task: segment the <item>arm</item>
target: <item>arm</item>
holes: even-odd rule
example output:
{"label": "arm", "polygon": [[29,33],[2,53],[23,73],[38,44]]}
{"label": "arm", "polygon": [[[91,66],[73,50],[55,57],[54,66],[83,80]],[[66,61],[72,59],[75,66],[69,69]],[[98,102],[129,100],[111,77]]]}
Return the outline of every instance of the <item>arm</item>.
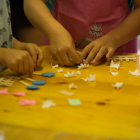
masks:
{"label": "arm", "polygon": [[[24,10],[26,15],[33,25],[41,31],[46,36],[47,36],[50,41],[50,52],[53,57],[58,60],[61,65],[68,65],[70,66],[75,64],[75,63],[79,64],[81,62],[75,50],[75,46],[72,38],[69,33],[65,30],[63,26],[53,18],[49,10],[45,4],[46,0],[24,0]],[[70,61],[67,54],[69,54],[73,61],[74,62]]]}
{"label": "arm", "polygon": [[94,64],[95,64],[101,59],[103,55],[106,55],[107,58],[111,57],[111,56],[115,51],[116,49],[122,45],[127,43],[136,37],[140,34],[140,1],[138,0],[133,0],[135,8],[135,10],[131,13],[128,16],[121,24],[108,33],[102,37],[90,43],[83,51],[80,57],[82,58],[80,59],[86,58],[84,57],[88,55],[88,56],[85,63],[88,64],[93,58],[95,59],[91,62]]}

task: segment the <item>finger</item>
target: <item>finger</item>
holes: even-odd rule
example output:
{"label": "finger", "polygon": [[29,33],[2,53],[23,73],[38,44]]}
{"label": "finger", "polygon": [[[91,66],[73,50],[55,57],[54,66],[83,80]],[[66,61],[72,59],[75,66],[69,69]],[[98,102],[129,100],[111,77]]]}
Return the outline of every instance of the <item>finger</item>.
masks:
{"label": "finger", "polygon": [[34,73],[35,65],[30,55],[28,55],[29,68],[29,72],[28,70],[29,75],[32,75],[33,71]]}
{"label": "finger", "polygon": [[72,61],[70,61],[70,59],[67,54],[66,52],[62,52],[64,53],[60,53],[61,59],[63,61],[64,65],[71,66],[75,65],[76,64]]}
{"label": "finger", "polygon": [[101,49],[100,50],[97,54],[96,56],[92,62],[92,64],[96,64],[103,56],[105,53],[106,55],[107,50]]}
{"label": "finger", "polygon": [[89,64],[91,61],[99,51],[100,49],[100,47],[98,46],[94,46],[94,47],[90,52],[85,62],[85,64]]}
{"label": "finger", "polygon": [[108,58],[110,58],[113,54],[115,50],[112,49],[114,48],[110,48],[108,51],[107,55],[105,56]]}
{"label": "finger", "polygon": [[36,45],[34,45],[35,49],[37,53],[37,66],[40,66],[43,61],[44,57],[44,55],[41,49]]}
{"label": "finger", "polygon": [[23,64],[24,66],[23,61],[20,61],[18,64],[18,72],[19,74],[23,74],[24,70],[23,66]]}
{"label": "finger", "polygon": [[90,43],[89,45],[84,48],[80,56],[80,58],[83,62],[83,58],[84,60],[86,56],[87,56],[94,46],[93,43]]}
{"label": "finger", "polygon": [[29,64],[28,57],[26,57],[24,61],[24,74],[27,74],[28,73],[30,68],[29,69]]}
{"label": "finger", "polygon": [[55,56],[57,60],[61,66],[64,66],[64,64],[59,54],[57,54],[59,53],[55,54]]}

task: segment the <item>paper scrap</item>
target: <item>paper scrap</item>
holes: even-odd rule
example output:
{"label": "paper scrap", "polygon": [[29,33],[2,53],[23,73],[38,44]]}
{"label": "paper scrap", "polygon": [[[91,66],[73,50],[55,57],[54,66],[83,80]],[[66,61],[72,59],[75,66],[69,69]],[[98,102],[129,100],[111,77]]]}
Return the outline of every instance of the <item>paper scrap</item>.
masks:
{"label": "paper scrap", "polygon": [[54,67],[51,62],[51,66],[53,69],[58,67],[58,65],[54,65]]}
{"label": "paper scrap", "polygon": [[110,70],[111,75],[115,76],[119,73],[117,72],[111,72]]}
{"label": "paper scrap", "polygon": [[18,92],[16,93],[11,93],[12,95],[17,96],[25,96],[26,95],[25,92]]}
{"label": "paper scrap", "polygon": [[120,65],[120,60],[119,63],[114,63],[113,59],[112,61],[111,59],[110,68],[112,68],[119,69]]}
{"label": "paper scrap", "polygon": [[70,72],[66,72],[68,73],[63,75],[66,77],[76,77],[77,75],[73,70],[70,74]]}
{"label": "paper scrap", "polygon": [[72,89],[76,89],[78,87],[74,85],[74,83],[71,84],[69,84],[69,88]]}
{"label": "paper scrap", "polygon": [[42,76],[47,77],[52,77],[56,74],[52,72],[50,73],[46,72],[48,73],[42,73]]}
{"label": "paper scrap", "polygon": [[21,105],[35,105],[37,103],[35,102],[37,101],[33,100],[22,99],[17,102]]}
{"label": "paper scrap", "polygon": [[49,108],[53,106],[56,106],[56,103],[53,103],[53,101],[48,99],[47,100],[43,102],[42,108]]}
{"label": "paper scrap", "polygon": [[81,73],[82,72],[78,71],[74,73],[78,74],[76,75],[80,75]]}
{"label": "paper scrap", "polygon": [[58,69],[57,72],[62,73],[63,71],[63,69]]}
{"label": "paper scrap", "polygon": [[70,105],[75,106],[81,105],[82,104],[80,100],[78,99],[67,99]]}
{"label": "paper scrap", "polygon": [[83,77],[82,80],[87,81],[85,82],[90,81],[92,81],[90,82],[95,81],[96,81],[96,74],[92,75],[91,73],[90,76],[84,79]]}
{"label": "paper scrap", "polygon": [[78,69],[84,69],[89,68],[89,64],[86,65],[86,64],[81,63],[79,67],[78,65]]}
{"label": "paper scrap", "polygon": [[122,88],[123,84],[124,83],[116,83],[114,86],[112,83],[112,87],[116,87],[114,88],[118,89]]}
{"label": "paper scrap", "polygon": [[138,69],[137,68],[134,72],[130,71],[129,72],[130,75],[133,75],[140,76],[140,73]]}
{"label": "paper scrap", "polygon": [[33,81],[32,84],[35,85],[45,85],[47,83],[43,80],[36,80],[38,81]]}
{"label": "paper scrap", "polygon": [[58,92],[65,95],[71,96],[76,95],[74,93],[63,90]]}
{"label": "paper scrap", "polygon": [[2,89],[1,91],[0,89],[0,94],[9,94],[8,89]]}

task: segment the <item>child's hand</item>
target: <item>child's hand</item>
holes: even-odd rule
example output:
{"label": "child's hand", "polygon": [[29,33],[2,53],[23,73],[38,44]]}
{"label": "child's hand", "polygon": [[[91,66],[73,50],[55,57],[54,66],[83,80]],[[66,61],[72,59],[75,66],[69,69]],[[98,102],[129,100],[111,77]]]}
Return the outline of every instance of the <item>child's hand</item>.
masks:
{"label": "child's hand", "polygon": [[[64,29],[61,29],[61,32],[53,36],[50,40],[50,53],[53,57],[55,59],[59,62],[60,65],[65,66],[63,65],[71,66],[75,65],[76,64],[74,63],[79,64],[81,63],[80,59],[75,50],[75,45],[72,38],[68,32]],[[68,58],[68,54],[72,59],[74,61],[70,61],[69,56]]]}
{"label": "child's hand", "polygon": [[30,54],[33,61],[35,65],[36,66],[40,66],[43,61],[43,53],[41,49],[35,44],[29,43],[24,43],[17,41],[19,42],[15,44],[14,48],[17,49],[24,50],[28,52],[30,53],[28,54]]}
{"label": "child's hand", "polygon": [[13,49],[7,48],[0,48],[0,64],[4,66],[9,68],[14,71],[21,74],[26,74],[27,72],[30,76],[34,71],[35,65],[32,59],[30,54],[26,51]]}
{"label": "child's hand", "polygon": [[[85,64],[89,64],[92,60],[92,64],[96,64],[102,57],[104,55],[106,55],[107,58],[111,57],[113,53],[114,53],[117,48],[115,44],[115,42],[113,38],[109,36],[105,35],[107,36],[104,36],[91,42],[88,46],[85,47],[80,56],[81,61],[82,60],[87,56],[88,56],[85,62]],[[94,61],[93,59],[94,57]]]}

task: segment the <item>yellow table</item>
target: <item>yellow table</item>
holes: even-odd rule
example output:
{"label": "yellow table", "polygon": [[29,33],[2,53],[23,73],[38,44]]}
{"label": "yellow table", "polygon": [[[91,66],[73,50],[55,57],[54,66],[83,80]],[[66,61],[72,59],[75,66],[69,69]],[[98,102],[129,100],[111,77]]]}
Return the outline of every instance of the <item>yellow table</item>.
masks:
{"label": "yellow table", "polygon": [[[33,79],[38,80],[44,80],[48,83],[44,86],[41,86],[40,90],[33,91],[25,89],[25,86],[18,82],[15,82],[13,86],[8,88],[10,93],[17,92],[26,91],[26,97],[17,97],[10,95],[0,95],[0,130],[3,130],[7,139],[5,140],[129,140],[140,140],[140,76],[133,76],[128,74],[129,70],[134,71],[136,68],[140,69],[139,60],[139,56],[137,55],[138,62],[131,61],[127,62],[123,61],[119,70],[114,70],[120,73],[115,77],[110,75],[109,70],[110,70],[108,62],[103,62],[97,66],[90,65],[89,69],[84,69],[80,70],[82,74],[74,78],[65,78],[64,75],[68,71],[78,71],[77,67],[67,67],[63,68],[64,72],[62,73],[58,73],[57,70],[59,68],[53,69],[50,66],[51,63],[56,64],[58,63],[52,59],[49,53],[49,47],[41,47],[45,54],[45,59],[42,65],[44,68],[40,73],[47,72],[56,72],[55,77],[50,78],[33,75]],[[31,106],[21,106],[16,102],[21,99],[35,99],[38,104]],[[48,109],[42,109],[42,102],[47,98],[53,100],[57,105],[56,107],[52,107]],[[80,99],[83,104],[80,106],[72,106],[68,104],[67,98],[76,99]],[[80,78],[86,78],[90,74],[96,74],[97,78],[97,82],[85,82]],[[63,95],[58,92],[61,90],[66,90],[75,93],[75,96],[70,97]],[[111,86],[117,82],[123,82],[124,84],[122,88],[117,90]],[[70,83],[74,83],[78,88],[73,90],[68,87]],[[8,69],[0,75],[9,74],[15,74]],[[24,80],[26,82],[31,83],[30,81]],[[1,86],[0,89],[4,89]]]}

